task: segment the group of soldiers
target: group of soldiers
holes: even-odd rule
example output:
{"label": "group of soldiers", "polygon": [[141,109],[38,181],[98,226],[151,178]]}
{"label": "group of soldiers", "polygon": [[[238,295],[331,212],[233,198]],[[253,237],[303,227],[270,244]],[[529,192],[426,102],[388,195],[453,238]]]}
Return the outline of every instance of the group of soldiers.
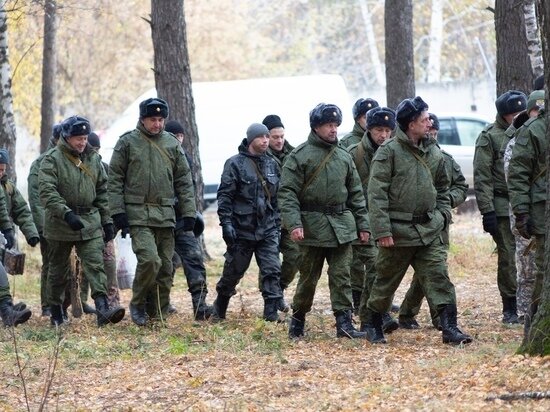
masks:
{"label": "group of soldiers", "polygon": [[[398,328],[419,329],[416,319],[423,297],[427,298],[433,325],[441,331],[443,343],[464,344],[473,340],[458,328],[455,289],[447,270],[451,210],[465,201],[468,187],[458,164],[436,144],[439,121],[420,96],[403,100],[395,110],[381,106],[373,99],[359,99],[353,107],[354,129],[340,141],[337,136],[343,115],[337,105],[320,103],[309,113],[311,131],[306,141],[294,149],[285,139],[285,128],[279,115],[269,115],[248,128],[236,154],[226,161],[217,194],[219,219],[226,248],[224,268],[216,287],[217,296],[212,306],[206,304],[206,274],[198,241],[203,223],[197,218],[190,160],[181,147],[185,132],[178,122],[168,119],[168,104],[158,97],[141,101],[136,128],[119,137],[109,165],[104,164],[93,145],[89,120],[74,115],[54,127],[51,147],[36,160],[29,177],[29,193],[34,224],[27,207],[13,207],[21,199],[14,185],[3,178],[0,196],[0,228],[10,249],[14,241],[14,223],[21,227],[31,247],[40,243],[43,256],[42,293],[43,315],[49,315],[54,326],[67,323],[67,295],[71,274],[70,257],[73,247],[81,261],[84,278],[88,281],[95,307],[84,311],[97,314],[98,326],[121,321],[126,313],[119,302],[116,287],[106,274],[105,251],[119,230],[123,238],[130,234],[137,264],[129,308],[132,321],[139,326],[177,311],[170,302],[174,255],[181,258],[192,298],[195,320],[224,321],[230,300],[255,255],[259,268],[259,288],[264,301],[263,317],[267,321],[280,321],[279,312],[291,312],[289,336],[297,339],[305,335],[305,323],[325,261],[337,336],[386,343],[385,334]],[[498,283],[503,302],[504,323],[518,323],[513,231],[523,238],[534,238],[523,249],[522,258],[536,246],[538,268],[544,251],[545,149],[545,123],[540,91],[528,99],[522,92],[508,91],[496,100],[497,120],[479,135],[474,162],[474,187],[485,230],[494,237],[498,252]],[[24,303],[13,304],[5,272],[0,271],[0,310],[5,325],[16,325],[29,319],[31,313]],[[415,273],[396,320],[391,315],[393,297],[410,265]],[[521,316],[526,318],[536,312],[536,298],[540,293],[541,275],[537,270],[537,285]],[[285,302],[284,293],[299,272],[291,306]],[[5,171],[7,152],[0,150],[0,173]],[[361,319],[359,331],[352,322],[353,312]],[[25,209],[30,224],[23,223],[20,210]],[[504,180],[505,158],[508,176]]]}

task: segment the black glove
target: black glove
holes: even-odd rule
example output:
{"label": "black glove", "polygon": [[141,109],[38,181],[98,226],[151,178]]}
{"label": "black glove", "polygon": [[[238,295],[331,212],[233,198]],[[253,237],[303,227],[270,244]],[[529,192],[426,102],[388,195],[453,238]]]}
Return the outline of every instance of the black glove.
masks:
{"label": "black glove", "polygon": [[490,212],[483,214],[483,219],[482,219],[484,231],[494,236],[497,234],[497,219],[496,212],[492,211],[494,212]]}
{"label": "black glove", "polygon": [[31,237],[31,238],[27,240],[27,242],[31,247],[35,247],[40,241],[40,238],[35,236],[36,237]]}
{"label": "black glove", "polygon": [[515,215],[516,219],[515,227],[519,234],[526,239],[530,239],[532,234],[532,222],[530,218],[529,214],[525,213],[523,214],[519,214]]}
{"label": "black glove", "polygon": [[84,225],[81,220],[73,211],[70,211],[65,214],[64,219],[68,224],[71,228],[72,230],[76,231],[80,230],[84,228]]}
{"label": "black glove", "polygon": [[129,222],[126,213],[119,213],[112,216],[112,217],[116,231],[121,230],[121,234],[122,238],[125,238],[129,233]]}
{"label": "black glove", "polygon": [[235,230],[232,224],[224,224],[222,227],[222,236],[227,246],[230,246],[234,244],[236,240],[237,235]]}
{"label": "black glove", "polygon": [[193,217],[184,217],[182,218],[183,222],[182,229],[185,231],[193,231],[193,229],[195,225],[195,218]]}
{"label": "black glove", "polygon": [[3,230],[2,233],[6,241],[5,247],[7,248],[5,249],[11,249],[15,244],[14,230],[10,228],[10,229]]}
{"label": "black glove", "polygon": [[103,233],[104,231],[103,239],[105,243],[109,242],[110,240],[114,239],[115,235],[115,231],[114,226],[112,223],[108,223],[104,225],[103,226]]}

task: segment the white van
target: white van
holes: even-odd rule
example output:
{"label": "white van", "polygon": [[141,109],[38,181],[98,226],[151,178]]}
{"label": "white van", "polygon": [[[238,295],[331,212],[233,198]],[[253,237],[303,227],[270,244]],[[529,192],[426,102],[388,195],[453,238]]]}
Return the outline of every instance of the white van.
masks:
{"label": "white van", "polygon": [[[213,82],[202,82],[192,83],[199,139],[199,147],[203,177],[205,188],[205,201],[215,200],[225,160],[236,153],[241,140],[246,137],[246,129],[252,123],[256,122],[260,123],[267,114],[276,114],[280,116],[286,130],[285,136],[290,143],[295,146],[305,141],[309,133],[309,112],[320,102],[335,104],[341,108],[343,115],[343,123],[339,129],[342,134],[349,132],[353,128],[352,103],[343,79],[338,75],[313,75],[304,76]],[[102,137],[101,152],[104,161],[109,162],[114,147],[119,137],[124,133],[135,128],[138,120],[140,102],[149,97],[156,97],[156,89],[150,89],[136,99],[112,125],[107,129]]]}

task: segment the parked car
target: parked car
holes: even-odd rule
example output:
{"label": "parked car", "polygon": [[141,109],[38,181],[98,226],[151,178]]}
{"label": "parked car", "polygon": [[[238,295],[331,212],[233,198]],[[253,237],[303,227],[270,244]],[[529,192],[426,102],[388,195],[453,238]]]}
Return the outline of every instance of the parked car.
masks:
{"label": "parked car", "polygon": [[460,166],[469,186],[469,191],[473,193],[473,160],[475,149],[475,142],[480,133],[490,122],[478,116],[470,114],[437,114],[440,123],[440,127],[438,135],[438,141],[442,149],[453,156],[453,157]]}

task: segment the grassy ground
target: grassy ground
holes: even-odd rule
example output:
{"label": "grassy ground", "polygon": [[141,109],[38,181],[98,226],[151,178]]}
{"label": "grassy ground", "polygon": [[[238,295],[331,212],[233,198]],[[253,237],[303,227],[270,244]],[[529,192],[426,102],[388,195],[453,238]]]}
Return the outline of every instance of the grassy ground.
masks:
{"label": "grassy ground", "polygon": [[[159,323],[147,328],[137,328],[127,317],[119,324],[98,329],[92,316],[75,319],[63,333],[57,365],[47,406],[49,410],[281,410],[490,410],[550,410],[550,400],[486,401],[485,397],[512,392],[549,390],[550,359],[518,356],[514,354],[521,341],[522,328],[501,325],[500,300],[496,284],[496,257],[489,236],[482,233],[479,214],[455,216],[449,262],[450,275],[457,288],[460,326],[475,337],[474,343],[466,347],[450,347],[441,343],[440,333],[431,328],[426,307],[418,318],[423,328],[417,331],[399,330],[388,336],[387,346],[337,339],[330,307],[326,277],[321,281],[312,312],[307,319],[308,338],[297,342],[288,341],[286,324],[268,324],[261,320],[262,303],[257,288],[257,268],[253,265],[240,285],[239,292],[231,301],[226,322],[222,324],[192,322],[190,299],[182,272],[178,271],[173,300],[180,313],[168,319],[165,326]],[[15,329],[19,355],[22,359],[30,409],[37,411],[56,340],[56,332],[49,327],[49,320],[35,314],[28,323]],[[0,410],[26,410],[25,396],[15,359],[14,343],[10,329],[1,329],[0,334]],[[221,271],[224,250],[215,213],[207,213],[206,244],[214,260],[208,263],[209,303],[215,298],[215,284]],[[33,251],[28,251],[28,274],[14,279],[16,296],[25,298],[38,313],[39,305],[38,284],[38,260]],[[398,292],[396,301],[400,301],[410,278],[410,272]],[[126,290],[121,293],[126,307],[131,294]]]}

